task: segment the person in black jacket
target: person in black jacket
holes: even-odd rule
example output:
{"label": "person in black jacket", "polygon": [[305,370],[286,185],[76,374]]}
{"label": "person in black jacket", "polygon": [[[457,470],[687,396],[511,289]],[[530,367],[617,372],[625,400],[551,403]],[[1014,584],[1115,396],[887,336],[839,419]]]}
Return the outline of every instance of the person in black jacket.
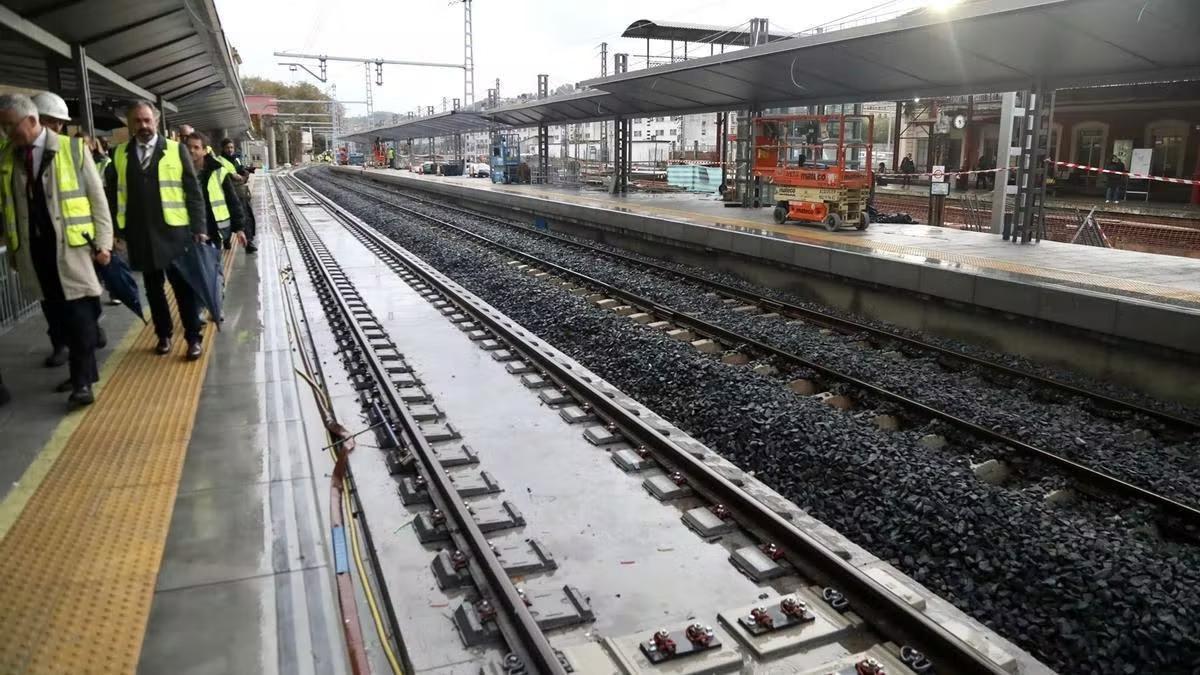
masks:
{"label": "person in black jacket", "polygon": [[225,137],[221,142],[221,153],[217,160],[233,173],[233,181],[236,187],[244,209],[244,236],[246,240],[245,248],[247,253],[254,253],[258,250],[255,244],[256,234],[256,222],[251,201],[252,197],[249,187],[251,171],[242,161],[240,154],[238,154],[233,140]]}
{"label": "person in black jacket", "polygon": [[189,244],[207,242],[207,223],[203,193],[185,146],[159,135],[159,114],[153,103],[138,100],[127,111],[127,123],[132,140],[115,147],[105,181],[111,211],[115,216],[117,247],[126,247],[132,269],[141,271],[158,341],[155,351],[163,356],[172,350],[173,321],[165,295],[164,282],[169,280],[173,289],[188,346],[187,359],[197,360],[202,353],[199,311],[194,291],[171,262],[187,251]]}
{"label": "person in black jacket", "polygon": [[900,171],[902,175],[903,186],[906,190],[911,183],[912,175],[916,173],[916,167],[910,153],[905,155],[900,165]]}
{"label": "person in black jacket", "polygon": [[197,171],[200,184],[204,194],[209,243],[218,248],[229,248],[234,238],[243,246],[247,245],[244,230],[245,217],[243,207],[235,186],[233,177],[221,162],[207,152],[208,140],[204,135],[194,131],[184,139],[190,156]]}

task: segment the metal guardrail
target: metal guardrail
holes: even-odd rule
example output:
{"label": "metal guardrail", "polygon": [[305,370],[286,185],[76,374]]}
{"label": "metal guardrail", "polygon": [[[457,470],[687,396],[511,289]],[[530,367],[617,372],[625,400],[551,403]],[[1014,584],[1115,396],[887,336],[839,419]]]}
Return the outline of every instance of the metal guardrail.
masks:
{"label": "metal guardrail", "polygon": [[33,312],[37,305],[37,300],[30,296],[22,287],[16,270],[9,266],[7,246],[0,244],[0,334],[8,331],[21,320]]}

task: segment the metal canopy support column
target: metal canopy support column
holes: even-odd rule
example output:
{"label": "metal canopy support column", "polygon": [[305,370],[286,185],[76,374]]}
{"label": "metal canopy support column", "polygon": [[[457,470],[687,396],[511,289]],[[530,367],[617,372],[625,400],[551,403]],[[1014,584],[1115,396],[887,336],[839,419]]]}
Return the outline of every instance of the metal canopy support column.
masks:
{"label": "metal canopy support column", "polygon": [[726,173],[728,157],[727,155],[728,129],[728,112],[721,112],[716,114],[716,141],[718,160],[721,176],[719,184],[721,192],[725,193],[727,176]]}
{"label": "metal canopy support column", "polygon": [[758,179],[752,176],[751,163],[751,158],[753,151],[753,130],[752,119],[761,116],[761,110],[740,111],[737,120],[737,133],[735,145],[735,189],[736,201],[748,208],[761,206],[761,196]]}
{"label": "metal canopy support column", "polygon": [[469,108],[474,102],[474,74],[473,41],[472,0],[464,0],[464,89],[463,106]]}
{"label": "metal canopy support column", "polygon": [[[758,207],[762,204],[759,179],[752,176],[751,165],[751,156],[753,152],[753,130],[752,119],[762,115],[762,108],[739,111],[737,118],[737,125],[735,181],[736,197],[744,207]],[[769,24],[766,18],[752,18],[750,24],[750,46],[756,46],[767,42],[769,33]]]}
{"label": "metal canopy support column", "polygon": [[[1019,143],[1020,153],[1017,166],[1016,181],[1016,193],[1011,231],[1011,242],[1027,243],[1035,239],[1040,241],[1044,236],[1043,206],[1046,173],[1047,169],[1045,159],[1049,154],[1049,136],[1050,116],[1053,108],[1050,94],[1044,84],[1039,82],[1030,90],[1019,93],[1018,105],[1024,112],[1020,120]],[[1007,230],[1005,240],[1009,239]]]}
{"label": "metal canopy support column", "polygon": [[995,234],[1002,234],[1006,241],[1010,235],[1009,224],[1005,222],[1007,207],[1007,183],[1011,154],[1014,119],[1016,112],[1016,92],[1002,93],[1000,125],[997,146],[996,168],[1000,170],[995,173],[992,199],[991,232]]}
{"label": "metal canopy support column", "polygon": [[80,44],[72,44],[72,57],[77,85],[80,114],[79,119],[84,132],[89,138],[94,136],[94,122],[91,93],[85,47]]}
{"label": "metal canopy support column", "polygon": [[627,192],[630,169],[630,151],[631,147],[630,138],[631,121],[623,116],[617,116],[614,121],[615,150],[614,155],[614,171],[613,182],[610,190],[610,194],[623,194]]}
{"label": "metal canopy support column", "polygon": [[[609,161],[609,124],[607,120],[601,120],[599,123],[600,126],[599,133],[600,138],[599,159],[603,171],[603,165]],[[607,77],[608,73],[607,59],[608,55],[608,46],[607,42],[602,42],[600,46],[601,50],[601,77]],[[617,59],[617,55],[614,55],[614,63]],[[616,70],[615,63],[614,64],[614,70]]]}
{"label": "metal canopy support column", "polygon": [[[537,127],[537,148],[540,176],[537,182],[547,185],[550,181],[549,152],[549,127],[544,123],[539,123]],[[548,97],[548,74],[538,74],[537,89],[537,99],[544,99]]]}
{"label": "metal canopy support column", "polygon": [[[278,161],[276,146],[275,129],[273,125],[267,125],[266,129],[268,156],[268,169],[276,169],[281,165]],[[336,153],[334,157],[336,163]]]}

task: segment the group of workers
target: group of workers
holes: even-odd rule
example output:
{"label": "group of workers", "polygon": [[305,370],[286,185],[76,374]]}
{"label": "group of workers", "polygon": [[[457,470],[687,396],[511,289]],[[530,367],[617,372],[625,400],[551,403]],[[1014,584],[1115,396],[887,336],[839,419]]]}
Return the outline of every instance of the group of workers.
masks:
{"label": "group of workers", "polygon": [[[43,92],[32,97],[21,94],[0,94],[0,228],[7,237],[7,256],[27,293],[41,300],[53,351],[44,363],[48,368],[69,364],[69,377],[57,387],[75,407],[91,404],[96,398],[92,387],[99,379],[95,350],[104,347],[107,340],[100,327],[103,268],[113,263],[113,255],[123,256],[132,270],[140,271],[157,339],[154,352],[163,356],[172,352],[174,327],[164,288],[165,281],[172,286],[186,343],[185,358],[194,361],[202,356],[202,320],[196,294],[174,263],[195,244],[231,248],[235,240],[253,254],[254,218],[249,199],[249,169],[242,165],[233,140],[223,138],[217,155],[206,137],[185,124],[167,137],[160,133],[160,113],[150,101],[135,101],[125,112],[130,141],[108,148],[104,142],[77,134],[72,138],[61,133],[71,120],[65,102],[53,93]],[[11,397],[0,379],[0,405]]]}

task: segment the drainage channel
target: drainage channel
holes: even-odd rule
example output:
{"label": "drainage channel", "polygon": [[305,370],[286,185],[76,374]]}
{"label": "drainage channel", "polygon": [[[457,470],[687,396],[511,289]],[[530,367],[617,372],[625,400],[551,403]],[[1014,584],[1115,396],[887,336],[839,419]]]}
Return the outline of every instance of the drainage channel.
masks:
{"label": "drainage channel", "polygon": [[[926,672],[931,662],[947,673],[1000,673],[1005,669],[954,635],[909,602],[839,556],[824,543],[797,526],[697,457],[693,450],[659,428],[589,376],[561,360],[553,350],[383,236],[305,184],[306,195],[319,202],[370,250],[385,260],[406,280],[418,280],[449,302],[444,312],[468,314],[480,333],[470,336],[494,350],[495,358],[513,358],[529,370],[522,377],[526,386],[540,381],[560,392],[565,420],[572,414],[593,420],[583,433],[595,445],[625,442],[634,450],[622,457],[614,454],[613,462],[651,462],[662,466],[665,473],[646,488],[668,496],[685,491],[700,497],[705,505],[687,512],[683,521],[704,536],[735,524],[755,536],[759,545],[734,551],[730,561],[752,579],[784,564],[825,585],[818,588],[818,600],[841,611],[850,608],[881,634],[906,647],[895,649],[895,660],[918,672]],[[671,656],[720,647],[712,644],[711,627],[698,623],[660,630],[641,643],[642,655],[657,664],[651,654]],[[778,608],[752,606],[746,609],[751,623],[764,630],[778,619],[779,628],[789,625],[788,612],[796,609],[783,601]],[[742,625],[737,617],[730,623]]]}

